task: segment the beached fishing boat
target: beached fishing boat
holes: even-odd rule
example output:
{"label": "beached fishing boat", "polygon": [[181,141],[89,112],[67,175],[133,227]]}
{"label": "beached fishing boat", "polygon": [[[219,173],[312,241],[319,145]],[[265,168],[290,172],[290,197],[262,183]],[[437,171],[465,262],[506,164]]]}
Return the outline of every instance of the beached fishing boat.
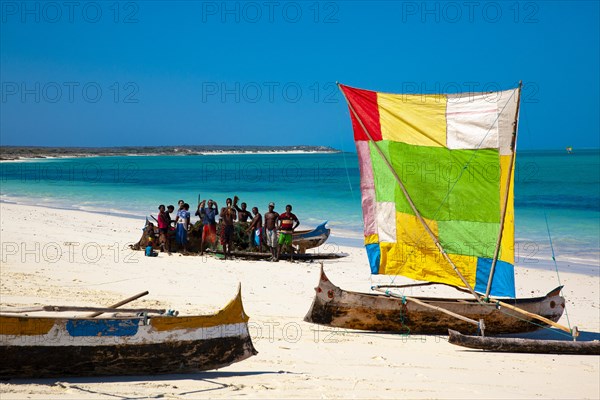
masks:
{"label": "beached fishing boat", "polygon": [[292,236],[292,244],[297,250],[298,254],[304,254],[306,250],[312,248],[320,246],[326,242],[329,237],[330,233],[330,229],[325,227],[328,221],[325,221],[312,230],[303,230],[295,231]]}
{"label": "beached fishing boat", "polygon": [[237,296],[221,310],[212,315],[170,316],[159,313],[164,310],[140,309],[73,307],[60,307],[50,306],[33,308],[28,311],[90,311],[98,313],[110,312],[129,313],[130,315],[106,317],[66,317],[20,316],[3,312],[0,317],[0,379],[51,377],[120,375],[144,375],[189,373],[225,367],[248,358],[257,353],[253,346],[247,326],[248,316],[244,313],[240,290]]}
{"label": "beached fishing boat", "polygon": [[596,340],[590,341],[545,340],[528,339],[520,338],[488,337],[464,335],[454,330],[449,330],[449,343],[467,348],[497,352],[524,353],[561,354],[584,355],[600,355],[600,341]]}
{"label": "beached fishing boat", "polygon": [[[333,284],[322,271],[314,300],[305,321],[344,328],[413,333],[446,333],[448,328],[466,332],[509,333],[535,330],[545,325],[552,325],[569,332],[569,328],[556,324],[563,312],[565,302],[558,287],[543,298],[515,299],[514,264],[514,204],[513,187],[517,132],[521,87],[498,92],[443,94],[388,94],[339,85],[349,107],[360,170],[365,246],[371,274],[407,277],[424,283],[403,285],[374,285],[370,294],[344,291]],[[448,285],[471,294],[472,299],[413,297],[403,295],[404,288],[432,284]]]}
{"label": "beached fishing boat", "polygon": [[[462,298],[448,298],[418,297],[408,301],[400,296],[396,296],[354,292],[344,290],[332,283],[322,269],[314,301],[304,321],[335,327],[362,330],[392,332],[407,334],[447,334],[449,328],[467,333],[476,333],[480,327],[439,310],[441,309],[476,321],[485,320],[485,334],[514,333],[534,331],[540,328],[536,319],[502,307],[497,307],[495,303],[479,302],[474,299]],[[511,305],[557,322],[564,310],[564,299],[559,294],[561,286],[542,297],[522,299],[504,300]]]}
{"label": "beached fishing boat", "polygon": [[[294,231],[292,238],[292,244],[297,254],[304,254],[306,250],[320,246],[326,242],[329,237],[331,230],[326,227],[327,220],[313,229]],[[153,238],[154,243],[157,244],[159,236],[157,226],[146,218],[146,223],[142,231],[142,235],[138,242],[130,247],[135,250],[141,250],[145,248],[149,242],[148,238]],[[202,223],[196,223],[190,232],[188,238],[188,250],[194,252],[200,250],[200,242],[202,227]],[[239,248],[243,248],[247,247],[247,235],[245,231],[247,224],[237,222],[234,234],[234,244]],[[168,236],[171,241],[171,248],[175,248],[174,235],[174,231]],[[217,226],[217,232],[220,233],[220,226]]]}

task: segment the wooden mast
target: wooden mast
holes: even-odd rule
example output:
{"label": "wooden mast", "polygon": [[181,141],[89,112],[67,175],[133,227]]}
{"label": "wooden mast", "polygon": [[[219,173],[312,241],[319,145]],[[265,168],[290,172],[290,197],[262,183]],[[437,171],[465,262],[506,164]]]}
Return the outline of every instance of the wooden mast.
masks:
{"label": "wooden mast", "polygon": [[516,153],[517,128],[520,108],[520,100],[522,88],[522,81],[520,81],[518,88],[517,106],[513,125],[513,129],[511,145],[511,155],[505,188],[505,196],[504,196],[501,214],[500,227],[496,245],[488,279],[485,295],[485,299],[488,299],[490,294],[493,277],[499,255],[506,215],[511,184]]}
{"label": "wooden mast", "polygon": [[341,88],[339,82],[338,85],[351,111],[359,123],[364,133],[368,136],[369,140],[373,142],[376,149],[388,167],[402,191],[411,208],[442,255],[451,266],[469,291],[475,297],[476,301],[480,301],[480,297],[474,290],[447,254],[417,209],[413,202],[402,181],[390,163],[385,156],[385,155],[366,128],[346,96],[345,92]]}

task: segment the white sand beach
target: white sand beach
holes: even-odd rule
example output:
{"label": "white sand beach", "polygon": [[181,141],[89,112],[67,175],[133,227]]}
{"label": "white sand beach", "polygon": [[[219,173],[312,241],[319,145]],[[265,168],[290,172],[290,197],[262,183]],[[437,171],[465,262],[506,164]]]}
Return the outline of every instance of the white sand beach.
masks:
{"label": "white sand beach", "polygon": [[[4,308],[37,305],[74,305],[105,306],[145,290],[151,293],[130,305],[176,309],[182,314],[209,313],[223,307],[235,294],[237,286],[241,282],[245,309],[250,318],[249,326],[258,355],[220,370],[185,375],[17,380],[0,382],[1,399],[172,398],[446,398],[579,398],[600,399],[600,357],[584,356],[487,353],[467,350],[449,344],[444,336],[408,336],[369,333],[326,328],[303,322],[303,318],[310,306],[319,274],[319,263],[224,260],[206,257],[159,254],[156,258],[143,257],[143,253],[129,250],[128,244],[139,240],[143,221],[83,212],[0,203],[1,239],[0,306]],[[568,321],[564,314],[560,323],[575,325],[588,337],[598,337],[600,330],[600,279],[598,265],[577,266],[569,260],[559,260],[560,277],[567,303]],[[363,249],[339,246],[329,242],[327,252],[335,248],[349,254],[346,258],[325,261],[325,268],[332,281],[345,289],[369,291],[370,277]],[[516,267],[517,295],[523,297],[542,295],[559,285],[556,274],[552,269]],[[590,272],[585,274],[566,272],[570,269]],[[419,294],[416,288],[410,294]]]}

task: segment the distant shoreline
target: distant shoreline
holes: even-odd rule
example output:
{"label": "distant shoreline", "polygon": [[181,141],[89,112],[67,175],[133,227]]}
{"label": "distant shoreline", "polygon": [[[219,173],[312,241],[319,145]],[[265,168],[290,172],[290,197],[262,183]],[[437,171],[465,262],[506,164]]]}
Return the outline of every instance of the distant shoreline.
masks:
{"label": "distant shoreline", "polygon": [[0,161],[24,161],[52,159],[98,157],[119,156],[188,156],[211,155],[266,154],[319,154],[338,153],[340,150],[325,146],[301,146],[159,146],[125,147],[86,148],[82,147],[39,147],[17,146],[0,146]]}

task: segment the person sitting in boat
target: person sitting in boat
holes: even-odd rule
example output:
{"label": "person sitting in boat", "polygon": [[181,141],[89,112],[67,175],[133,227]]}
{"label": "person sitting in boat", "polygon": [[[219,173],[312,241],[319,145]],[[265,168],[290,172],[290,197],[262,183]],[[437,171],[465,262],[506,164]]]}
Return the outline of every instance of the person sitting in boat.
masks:
{"label": "person sitting in boat", "polygon": [[175,220],[177,228],[176,233],[176,241],[183,250],[185,252],[187,252],[187,232],[190,226],[190,221],[189,204],[184,203],[181,208],[178,212]]}
{"label": "person sitting in boat", "polygon": [[287,251],[291,253],[292,235],[294,230],[299,226],[300,222],[296,216],[296,215],[292,213],[292,206],[288,204],[286,207],[286,212],[278,216],[278,223],[279,237],[278,244],[279,244],[277,257],[278,259],[283,248],[286,248]]}
{"label": "person sitting in boat", "polygon": [[267,245],[270,249],[272,256],[270,261],[278,261],[277,253],[278,249],[277,238],[277,219],[280,215],[274,211],[275,204],[271,201],[268,206],[268,211],[264,217],[264,233],[265,231]]}
{"label": "person sitting in boat", "polygon": [[262,253],[262,216],[259,212],[258,207],[253,207],[252,212],[254,216],[247,231],[245,232],[249,232],[250,248],[254,248],[258,247]]}
{"label": "person sitting in boat", "polygon": [[202,200],[198,207],[196,214],[198,216],[202,219],[203,227],[201,240],[200,255],[202,255],[205,248],[205,243],[208,243],[213,251],[216,249],[216,217],[218,210],[218,204],[211,199],[209,199],[207,203],[206,200]]}
{"label": "person sitting in boat", "polygon": [[234,225],[234,221],[236,218],[236,210],[232,206],[232,202],[231,198],[226,198],[226,207],[222,207],[220,215],[222,225],[221,226],[221,242],[223,249],[224,259],[227,259],[227,255],[231,255],[231,249],[233,241]]}

